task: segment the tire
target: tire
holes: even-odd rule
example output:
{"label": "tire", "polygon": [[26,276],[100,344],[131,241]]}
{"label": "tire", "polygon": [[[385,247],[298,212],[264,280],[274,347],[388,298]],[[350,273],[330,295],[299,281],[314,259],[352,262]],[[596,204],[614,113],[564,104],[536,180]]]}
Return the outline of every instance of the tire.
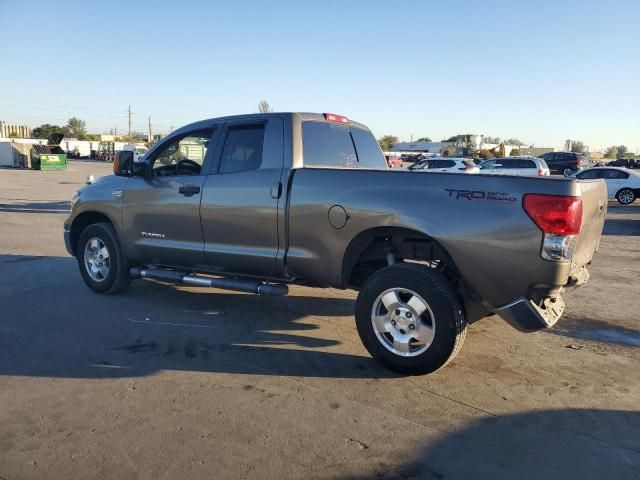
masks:
{"label": "tire", "polygon": [[[367,351],[389,369],[403,374],[416,375],[430,373],[443,367],[454,358],[461,348],[465,338],[467,322],[457,295],[449,286],[442,275],[430,268],[415,264],[403,264],[383,268],[369,277],[360,291],[357,299],[355,316],[358,333]],[[407,337],[412,337],[407,347],[404,342]]]}
{"label": "tire", "polygon": [[635,201],[637,197],[635,191],[629,188],[621,188],[616,194],[616,199],[620,204],[625,205],[630,205]]}
{"label": "tire", "polygon": [[[87,226],[80,235],[76,251],[76,257],[82,278],[90,289],[97,293],[112,294],[120,292],[126,289],[131,281],[128,272],[128,266],[124,258],[115,230],[110,223],[97,223]],[[102,254],[102,258],[97,257]]]}

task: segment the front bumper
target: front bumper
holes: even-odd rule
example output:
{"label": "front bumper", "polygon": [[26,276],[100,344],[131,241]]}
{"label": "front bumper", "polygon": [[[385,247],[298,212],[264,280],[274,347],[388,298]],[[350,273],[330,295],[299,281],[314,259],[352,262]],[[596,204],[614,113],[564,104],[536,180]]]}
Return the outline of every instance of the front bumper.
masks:
{"label": "front bumper", "polygon": [[71,233],[69,230],[65,230],[64,233],[64,239],[65,247],[70,256],[75,256],[74,249],[72,248],[71,237]]}
{"label": "front bumper", "polygon": [[552,327],[557,322],[564,312],[565,305],[562,297],[558,294],[557,296],[544,299],[541,306],[538,305],[529,299],[522,298],[502,307],[491,310],[501,317],[508,323],[520,331],[525,332],[531,332]]}

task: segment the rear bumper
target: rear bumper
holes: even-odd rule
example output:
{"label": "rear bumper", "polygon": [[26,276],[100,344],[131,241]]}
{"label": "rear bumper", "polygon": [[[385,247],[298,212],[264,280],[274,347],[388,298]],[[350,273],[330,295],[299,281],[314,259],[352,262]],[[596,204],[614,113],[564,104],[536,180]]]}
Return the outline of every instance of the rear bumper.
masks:
{"label": "rear bumper", "polygon": [[542,303],[541,307],[529,299],[522,298],[500,308],[493,309],[493,312],[501,317],[508,323],[518,330],[524,332],[531,332],[552,327],[559,319],[563,314],[565,305],[562,298],[559,294],[554,297],[546,298]]}

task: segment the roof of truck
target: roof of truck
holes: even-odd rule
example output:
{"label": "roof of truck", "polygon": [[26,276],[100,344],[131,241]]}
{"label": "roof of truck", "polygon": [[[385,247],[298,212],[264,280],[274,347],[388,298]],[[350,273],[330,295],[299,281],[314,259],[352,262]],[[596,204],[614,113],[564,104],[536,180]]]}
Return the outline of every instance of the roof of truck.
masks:
{"label": "roof of truck", "polygon": [[[214,121],[225,121],[258,118],[278,117],[290,115],[297,115],[301,121],[313,121],[333,123],[325,119],[325,113],[297,112],[270,112],[268,113],[255,113],[218,117],[205,119],[185,125],[174,131],[178,131],[188,127],[190,128],[201,124],[204,125]],[[346,125],[369,131],[369,128],[365,125],[349,119],[349,123],[344,125]]]}

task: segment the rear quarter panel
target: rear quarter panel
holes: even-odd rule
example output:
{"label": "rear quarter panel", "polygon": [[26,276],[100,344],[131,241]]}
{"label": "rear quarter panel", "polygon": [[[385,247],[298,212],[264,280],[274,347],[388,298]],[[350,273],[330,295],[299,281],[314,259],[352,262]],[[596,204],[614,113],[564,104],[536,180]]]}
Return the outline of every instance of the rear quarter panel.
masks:
{"label": "rear quarter panel", "polygon": [[[367,229],[386,226],[408,228],[427,234],[441,244],[452,258],[467,284],[492,306],[504,305],[525,294],[531,285],[560,285],[565,284],[571,265],[544,261],[540,256],[542,233],[522,209],[522,198],[525,193],[570,194],[579,193],[578,182],[562,178],[539,178],[484,175],[467,175],[443,173],[418,174],[405,171],[372,171],[353,169],[321,169],[305,168],[294,171],[290,193],[289,208],[287,266],[294,275],[326,283],[343,289],[346,281],[342,277],[342,264],[345,251],[353,238]],[[328,221],[328,210],[335,205],[343,206],[349,218],[344,228],[334,228]],[[461,191],[474,193],[468,196],[460,195]]]}

